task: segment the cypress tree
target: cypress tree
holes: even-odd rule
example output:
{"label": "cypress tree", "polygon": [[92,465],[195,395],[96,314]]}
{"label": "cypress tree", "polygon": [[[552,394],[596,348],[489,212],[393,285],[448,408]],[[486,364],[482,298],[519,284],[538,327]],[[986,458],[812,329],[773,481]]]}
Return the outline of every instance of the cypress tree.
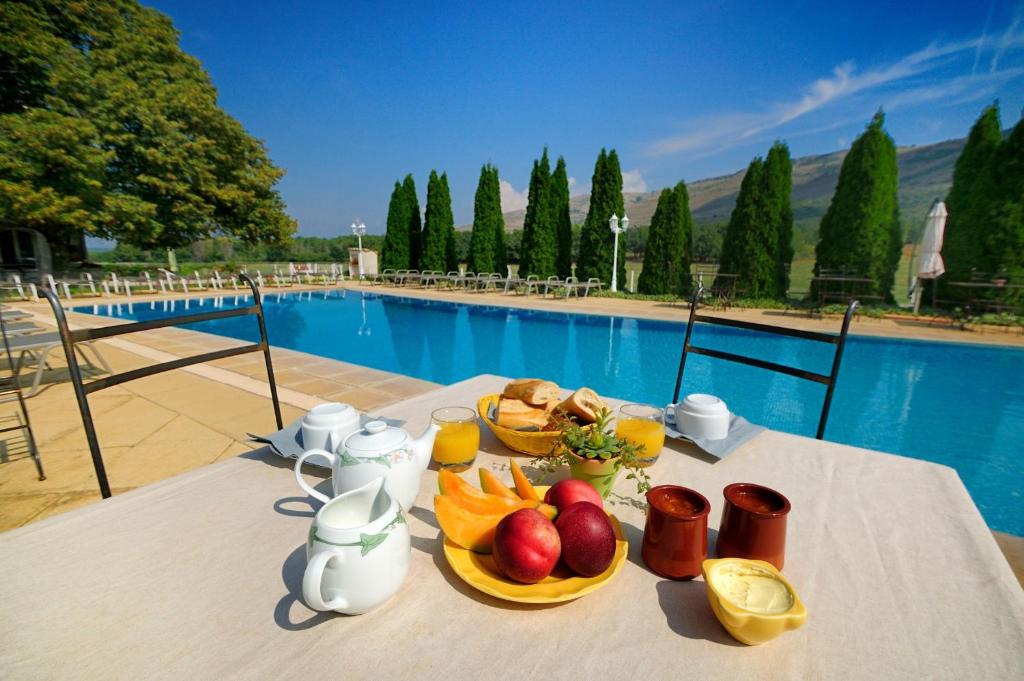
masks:
{"label": "cypress tree", "polygon": [[412,174],[407,174],[402,184],[405,195],[405,202],[407,206],[408,226],[409,239],[408,240],[409,258],[407,267],[415,269],[420,267],[420,262],[422,247],[422,228],[421,215],[414,180]]}
{"label": "cypress tree", "polygon": [[[765,167],[761,157],[754,157],[744,176],[736,203],[728,224],[723,242],[719,272],[737,275],[735,281],[736,289],[751,297],[771,297],[775,289],[776,272],[774,254],[777,249],[778,235],[768,233],[770,224],[766,214],[765,187]],[[715,285],[729,285],[723,278]]]}
{"label": "cypress tree", "polygon": [[672,287],[669,278],[669,270],[672,257],[669,251],[668,244],[673,228],[673,215],[676,211],[676,201],[672,190],[665,188],[660,194],[655,211],[652,217],[643,262],[643,267],[637,285],[638,292],[642,294],[655,295],[670,293]]}
{"label": "cypress tree", "polygon": [[[883,130],[884,115],[880,110],[853,144],[842,164],[835,194],[821,222],[816,253],[815,274],[823,269],[848,268],[855,270],[858,275],[872,280],[872,284],[865,293],[879,295],[887,302],[893,302],[892,287],[902,242],[897,199],[898,178],[896,149],[892,138]],[[816,286],[812,286],[812,296],[817,293]]]}
{"label": "cypress tree", "polygon": [[[468,269],[475,272],[503,272],[503,268],[499,270],[498,254],[503,245],[498,243],[499,233],[503,232],[503,220],[500,203],[500,188],[492,181],[497,175],[497,171],[491,164],[485,164],[481,169],[474,204],[474,218],[467,262]],[[496,226],[496,220],[502,223]]]}
{"label": "cypress tree", "polygon": [[945,284],[952,281],[965,281],[970,279],[972,269],[991,274],[990,266],[983,254],[983,248],[990,226],[988,222],[996,205],[994,201],[997,157],[1002,143],[1001,127],[998,106],[994,104],[987,107],[973,125],[954,169],[953,182],[945,201],[948,213],[942,253],[947,273],[937,282],[943,298],[954,299],[968,295],[964,290],[953,287],[947,288]]}
{"label": "cypress tree", "polygon": [[678,247],[676,252],[681,254],[676,260],[677,267],[674,276],[670,274],[669,280],[672,287],[670,292],[686,295],[690,292],[692,280],[690,271],[693,258],[693,241],[694,223],[690,207],[688,189],[684,181],[680,180],[673,191],[675,200]]}
{"label": "cypress tree", "polygon": [[792,242],[793,237],[792,186],[792,164],[788,147],[784,142],[776,141],[769,151],[764,166],[764,183],[765,219],[769,222],[765,235],[776,234],[778,243],[772,253],[775,261],[775,284],[772,291],[767,292],[772,298],[785,298],[789,287],[789,269],[794,253]]}
{"label": "cypress tree", "polygon": [[428,182],[426,216],[422,237],[422,249],[419,269],[441,271],[454,271],[458,266],[455,245],[454,222],[446,173],[440,176],[432,169]]}
{"label": "cypress tree", "polygon": [[441,195],[440,213],[442,229],[446,236],[445,245],[446,266],[449,271],[457,270],[459,266],[459,260],[453,212],[452,213],[450,190],[446,172],[441,175],[440,181],[442,197]]}
{"label": "cypress tree", "polygon": [[560,278],[564,279],[572,275],[573,256],[572,252],[573,242],[570,209],[569,185],[565,160],[560,155],[551,182],[551,208],[552,220],[555,228],[556,246],[556,273]]}
{"label": "cypress tree", "polygon": [[[997,275],[1008,275],[1013,283],[1023,283],[1024,275],[1024,118],[1016,125],[1007,139],[1002,142],[994,164],[993,200],[995,204],[989,212],[990,229],[983,242],[984,254],[983,266],[991,273]],[[1018,290],[1007,297],[1019,303],[1024,300],[1024,291]]]}
{"label": "cypress tree", "polygon": [[[609,220],[613,214],[622,217],[625,213],[622,195],[622,181],[621,170],[616,151],[607,152],[602,149],[595,164],[588,213],[582,229],[580,239],[577,275],[580,279],[598,277],[605,285],[609,285],[611,281],[614,236],[609,228]],[[625,284],[625,258],[620,256],[618,263],[618,279]]]}
{"label": "cypress tree", "polygon": [[494,237],[495,265],[493,270],[505,276],[507,272],[507,252],[505,226],[500,197],[500,181],[498,169],[492,166],[489,178],[489,190],[495,201],[496,214],[491,226],[495,230]]}
{"label": "cypress tree", "polygon": [[381,251],[381,269],[409,269],[409,209],[404,188],[400,182],[396,180],[389,204],[386,227],[386,232]]}
{"label": "cypress tree", "polygon": [[551,195],[551,175],[547,149],[545,146],[541,159],[534,162],[528,193],[528,204],[524,221],[522,253],[520,260],[520,276],[535,275],[543,279],[556,273],[556,244]]}

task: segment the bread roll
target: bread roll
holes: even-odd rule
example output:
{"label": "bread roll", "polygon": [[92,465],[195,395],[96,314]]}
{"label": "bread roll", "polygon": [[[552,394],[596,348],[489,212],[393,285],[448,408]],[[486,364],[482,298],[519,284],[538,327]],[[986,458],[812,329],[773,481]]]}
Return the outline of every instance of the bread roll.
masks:
{"label": "bread roll", "polygon": [[548,413],[545,409],[532,406],[519,399],[510,399],[503,397],[499,399],[495,423],[506,428],[519,429],[531,428],[541,429],[548,425],[549,418]]}
{"label": "bread roll", "polygon": [[554,382],[538,379],[520,379],[510,382],[504,389],[501,397],[512,399],[521,400],[531,405],[540,406],[559,399],[560,395],[559,387]]}
{"label": "bread roll", "polygon": [[579,389],[559,404],[558,409],[564,411],[567,415],[574,416],[581,421],[591,424],[597,420],[597,413],[606,406],[598,395],[591,389],[584,387]]}

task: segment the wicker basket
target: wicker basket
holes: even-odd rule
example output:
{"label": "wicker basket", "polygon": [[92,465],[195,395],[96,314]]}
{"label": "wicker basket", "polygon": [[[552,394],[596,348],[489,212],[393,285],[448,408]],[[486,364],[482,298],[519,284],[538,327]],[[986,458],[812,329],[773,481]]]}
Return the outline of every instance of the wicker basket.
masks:
{"label": "wicker basket", "polygon": [[491,394],[480,398],[478,402],[478,413],[494,434],[503,444],[514,451],[536,457],[549,455],[554,445],[559,439],[562,431],[521,431],[498,425],[489,418],[490,407],[497,404],[500,398],[500,394]]}

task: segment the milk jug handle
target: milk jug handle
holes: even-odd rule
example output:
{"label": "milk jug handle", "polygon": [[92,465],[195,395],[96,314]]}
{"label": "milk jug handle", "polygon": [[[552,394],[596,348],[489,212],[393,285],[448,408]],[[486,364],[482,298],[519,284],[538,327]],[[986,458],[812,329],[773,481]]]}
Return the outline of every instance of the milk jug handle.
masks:
{"label": "milk jug handle", "polygon": [[303,598],[308,606],[318,611],[343,610],[348,608],[348,601],[339,595],[329,601],[324,601],[321,594],[321,586],[324,570],[328,562],[333,558],[339,561],[344,561],[343,553],[328,550],[315,553],[307,565],[303,578],[302,588]]}
{"label": "milk jug handle", "polygon": [[330,501],[329,497],[316,490],[306,482],[301,473],[301,467],[303,462],[309,457],[313,455],[319,455],[329,460],[333,471],[337,461],[337,455],[325,450],[317,449],[311,449],[299,456],[294,467],[294,474],[297,482],[301,488],[314,498],[324,503]]}

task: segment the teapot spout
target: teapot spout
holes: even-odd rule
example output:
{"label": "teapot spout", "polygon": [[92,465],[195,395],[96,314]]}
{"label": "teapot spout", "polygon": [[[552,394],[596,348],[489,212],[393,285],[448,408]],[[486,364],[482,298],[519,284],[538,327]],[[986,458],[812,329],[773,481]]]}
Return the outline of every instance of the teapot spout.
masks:
{"label": "teapot spout", "polygon": [[428,467],[435,439],[440,427],[434,423],[430,423],[421,436],[412,442],[411,448],[413,459],[419,468],[424,470]]}

